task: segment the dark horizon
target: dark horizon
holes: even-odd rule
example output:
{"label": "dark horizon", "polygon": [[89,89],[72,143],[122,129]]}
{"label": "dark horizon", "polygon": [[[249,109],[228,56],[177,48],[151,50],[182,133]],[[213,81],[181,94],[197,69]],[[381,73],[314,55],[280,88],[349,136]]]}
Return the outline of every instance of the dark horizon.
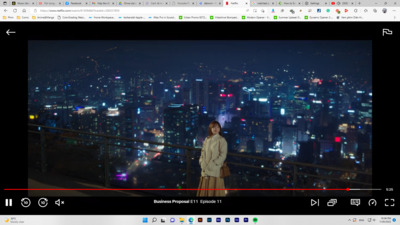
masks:
{"label": "dark horizon", "polygon": [[100,63],[107,63],[123,73],[128,73],[133,70],[140,70],[158,73],[167,71],[173,74],[194,73],[193,68],[200,62],[214,70],[224,70],[226,66],[233,70],[240,71],[244,69],[274,75],[278,73],[277,69],[288,68],[291,73],[296,74],[307,71],[315,71],[317,76],[321,77],[336,74],[349,75],[364,79],[372,77],[372,41],[271,41],[264,41],[29,41],[29,72],[33,73],[57,71],[75,66],[81,57],[89,56]]}

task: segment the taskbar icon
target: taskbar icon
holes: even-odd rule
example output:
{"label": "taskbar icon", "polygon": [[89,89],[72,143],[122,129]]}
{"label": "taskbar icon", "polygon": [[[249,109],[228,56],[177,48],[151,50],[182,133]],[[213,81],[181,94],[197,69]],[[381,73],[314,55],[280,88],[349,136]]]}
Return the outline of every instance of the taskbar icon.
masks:
{"label": "taskbar icon", "polygon": [[[171,217],[168,219],[165,217],[159,217],[161,218],[153,217],[142,217],[142,223],[150,223],[154,224],[159,223],[166,223],[175,224],[177,223],[181,225],[192,225],[196,223],[200,224],[205,223],[214,223],[212,222],[221,223],[229,223],[233,222],[235,223],[239,223],[241,219],[238,217],[234,217],[231,221],[231,217],[225,217],[224,219],[221,217],[214,217],[216,218],[210,217],[198,217],[196,218],[192,216],[184,217],[180,216],[182,217],[177,216],[179,217]],[[249,217],[245,217],[241,220],[245,223],[249,223]],[[255,217],[253,218],[252,219],[253,223],[257,223],[259,218]]]}

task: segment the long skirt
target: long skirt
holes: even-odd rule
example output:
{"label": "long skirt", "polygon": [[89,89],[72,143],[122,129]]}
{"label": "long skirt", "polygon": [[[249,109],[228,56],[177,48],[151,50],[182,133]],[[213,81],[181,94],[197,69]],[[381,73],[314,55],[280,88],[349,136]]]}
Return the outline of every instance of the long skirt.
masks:
{"label": "long skirt", "polygon": [[225,190],[208,190],[211,189],[225,189],[224,180],[223,178],[215,177],[208,176],[206,177],[201,176],[198,190],[196,196],[201,197],[212,197],[216,196],[221,197],[225,197]]}

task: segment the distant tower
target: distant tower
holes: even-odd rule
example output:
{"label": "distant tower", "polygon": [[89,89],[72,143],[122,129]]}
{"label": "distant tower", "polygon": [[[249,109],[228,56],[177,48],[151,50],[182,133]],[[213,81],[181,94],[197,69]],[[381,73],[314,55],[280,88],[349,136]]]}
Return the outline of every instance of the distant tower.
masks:
{"label": "distant tower", "polygon": [[[188,147],[194,147],[194,140],[198,134],[199,122],[199,106],[195,105],[172,104],[167,108],[165,109],[163,114],[164,118],[164,143],[187,146]],[[168,147],[165,147],[164,151],[177,154],[185,155],[185,150]],[[165,157],[171,158],[175,158],[177,156],[169,155]]]}

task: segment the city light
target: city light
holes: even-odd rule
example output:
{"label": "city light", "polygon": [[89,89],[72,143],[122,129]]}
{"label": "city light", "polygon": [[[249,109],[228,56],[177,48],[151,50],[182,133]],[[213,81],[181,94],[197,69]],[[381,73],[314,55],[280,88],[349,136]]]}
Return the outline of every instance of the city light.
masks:
{"label": "city light", "polygon": [[283,152],[283,150],[281,149],[269,148],[268,150],[272,152],[278,152],[282,154]]}
{"label": "city light", "polygon": [[119,113],[118,108],[110,108],[112,107],[108,108],[107,116],[111,117],[118,116],[119,116]]}
{"label": "city light", "polygon": [[267,102],[269,100],[266,98],[259,98],[258,101],[261,102]]}

